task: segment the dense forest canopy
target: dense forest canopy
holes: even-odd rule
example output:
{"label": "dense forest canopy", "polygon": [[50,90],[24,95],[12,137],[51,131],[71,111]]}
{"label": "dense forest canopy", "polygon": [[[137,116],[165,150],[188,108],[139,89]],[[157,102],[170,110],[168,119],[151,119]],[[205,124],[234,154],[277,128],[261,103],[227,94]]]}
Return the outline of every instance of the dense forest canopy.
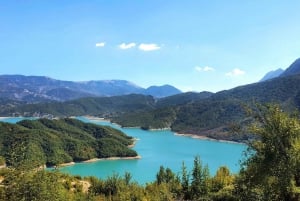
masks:
{"label": "dense forest canopy", "polygon": [[37,167],[45,164],[51,166],[74,161],[81,161],[96,158],[105,158],[115,156],[121,157],[132,156],[137,156],[137,152],[127,147],[133,143],[133,139],[120,131],[106,126],[101,126],[89,123],[84,123],[78,120],[69,118],[63,118],[65,119],[53,120],[46,119],[30,120],[25,120],[21,121],[16,124],[0,123],[0,155],[5,158],[7,165],[12,167],[29,166],[33,165]]}

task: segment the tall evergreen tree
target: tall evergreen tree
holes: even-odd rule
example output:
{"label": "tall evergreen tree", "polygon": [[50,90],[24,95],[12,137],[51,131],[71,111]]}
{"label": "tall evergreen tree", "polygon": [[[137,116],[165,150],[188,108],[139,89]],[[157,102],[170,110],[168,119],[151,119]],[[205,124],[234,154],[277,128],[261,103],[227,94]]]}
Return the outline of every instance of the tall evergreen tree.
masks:
{"label": "tall evergreen tree", "polygon": [[187,171],[187,169],[184,162],[182,164],[182,172],[181,181],[182,191],[183,199],[185,200],[189,200],[191,198],[190,189],[189,175]]}
{"label": "tall evergreen tree", "polygon": [[206,165],[203,169],[203,166],[199,156],[196,156],[194,160],[194,166],[192,172],[191,192],[191,197],[195,200],[202,198],[200,197],[205,197],[208,193],[209,188],[208,187],[209,171],[207,166]]}

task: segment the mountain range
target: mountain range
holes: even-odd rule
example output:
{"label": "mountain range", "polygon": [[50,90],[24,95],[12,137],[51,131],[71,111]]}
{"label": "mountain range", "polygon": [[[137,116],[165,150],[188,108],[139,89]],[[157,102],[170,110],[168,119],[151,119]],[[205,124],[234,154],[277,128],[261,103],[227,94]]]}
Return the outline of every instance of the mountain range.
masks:
{"label": "mountain range", "polygon": [[235,135],[229,130],[241,126],[246,125],[249,120],[247,113],[248,109],[255,109],[257,103],[259,104],[272,103],[279,104],[284,110],[293,112],[296,109],[300,109],[300,62],[299,58],[279,76],[255,83],[237,87],[229,90],[226,90],[215,93],[206,92],[194,93],[190,92],[177,94],[159,99],[149,95],[135,94],[107,97],[93,97],[83,98],[62,102],[51,102],[35,104],[27,104],[17,101],[0,100],[0,115],[5,116],[17,115],[38,116],[50,115],[59,116],[92,115],[108,118],[117,123],[123,126],[137,126],[146,129],[154,129],[171,128],[174,132],[202,135],[217,139],[240,141],[246,140],[249,136],[247,135]]}
{"label": "mountain range", "polygon": [[43,76],[6,75],[0,75],[0,98],[4,98],[29,102],[65,101],[86,97],[103,97],[124,95],[133,93],[138,94],[150,95],[154,97],[160,98],[181,93],[181,91],[170,85],[156,86],[152,86],[146,89],[124,80],[103,80],[97,81],[75,82],[58,80]]}

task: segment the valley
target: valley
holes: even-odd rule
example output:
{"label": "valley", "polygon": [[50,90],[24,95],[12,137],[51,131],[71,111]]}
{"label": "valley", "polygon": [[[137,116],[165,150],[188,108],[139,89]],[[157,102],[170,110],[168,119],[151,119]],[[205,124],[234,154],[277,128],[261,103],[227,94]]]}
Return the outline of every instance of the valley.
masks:
{"label": "valley", "polygon": [[119,96],[103,97],[89,97],[62,102],[45,102],[32,104],[23,102],[3,100],[4,104],[0,107],[0,116],[26,116],[49,117],[65,117],[91,115],[107,119],[124,127],[139,127],[145,130],[170,128],[174,132],[200,135],[220,140],[228,140],[240,142],[247,141],[252,135],[248,133],[236,134],[236,128],[242,129],[250,123],[248,111],[255,109],[256,105],[269,103],[278,104],[287,111],[293,111],[300,108],[300,104],[299,100],[300,94],[300,72],[297,60],[285,71],[290,72],[292,70],[293,74],[279,76],[265,81],[237,87],[229,90],[221,91],[216,93],[204,92],[197,93],[193,92],[182,93],[162,98],[156,98],[152,96],[139,94],[132,94]]}

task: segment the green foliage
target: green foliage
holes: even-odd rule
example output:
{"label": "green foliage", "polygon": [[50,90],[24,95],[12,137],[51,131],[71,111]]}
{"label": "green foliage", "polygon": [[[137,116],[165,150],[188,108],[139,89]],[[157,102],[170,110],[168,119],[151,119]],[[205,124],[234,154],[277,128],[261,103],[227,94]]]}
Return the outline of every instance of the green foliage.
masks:
{"label": "green foliage", "polygon": [[187,169],[183,161],[182,166],[182,171],[181,182],[182,192],[182,196],[184,200],[190,200],[191,198],[190,188],[190,184],[189,173],[188,174]]}
{"label": "green foliage", "polygon": [[[130,173],[125,173],[123,177],[115,173],[104,180],[93,177],[82,178],[77,176],[71,176],[54,171],[36,170],[27,170],[27,171],[12,169],[4,169],[0,170],[0,200],[69,200],[92,201],[96,200],[113,201],[126,201],[131,200],[135,201],[152,200],[156,201],[195,200],[226,200],[231,201],[235,198],[230,187],[233,186],[231,182],[227,183],[218,191],[209,191],[215,187],[209,188],[205,193],[201,190],[202,194],[194,195],[192,189],[196,187],[193,181],[198,179],[198,174],[194,172],[200,170],[205,176],[206,167],[203,168],[199,157],[196,157],[194,167],[190,175],[194,174],[197,178],[191,177],[191,182],[187,176],[186,180],[180,178],[185,178],[184,173],[176,176],[170,168],[164,168],[162,165],[157,175],[157,180],[151,183],[144,185],[140,185],[132,180]],[[199,190],[210,184],[211,179],[208,175],[203,177],[203,181],[199,185]],[[225,172],[226,177],[232,177],[224,167],[217,172]],[[187,192],[184,191],[183,183],[186,183]],[[216,174],[215,178],[220,178]],[[185,170],[188,176],[187,170]]]}
{"label": "green foliage", "polygon": [[[210,176],[208,167],[202,164],[199,156],[195,156],[193,169],[189,172],[183,162],[181,174],[175,175],[171,169],[161,166],[157,174],[156,181],[142,186],[133,181],[130,174],[126,172],[123,177],[115,174],[104,180],[100,180],[94,177],[90,177],[83,180],[79,177],[64,175],[58,172],[40,171],[32,168],[45,163],[55,163],[59,161],[79,159],[102,155],[107,158],[111,153],[118,154],[131,154],[130,152],[119,150],[127,147],[132,142],[131,138],[113,129],[86,124],[74,119],[65,119],[52,121],[44,119],[33,121],[24,121],[15,125],[4,123],[0,123],[0,155],[4,156],[6,163],[17,168],[11,169],[1,169],[0,174],[0,200],[86,200],[124,201],[133,200],[199,200],[222,201],[256,201],[283,200],[298,201],[300,197],[300,129],[298,114],[289,115],[281,110],[278,106],[258,107],[254,114],[256,121],[249,130],[255,137],[249,144],[248,154],[239,175],[235,176],[231,174],[227,167],[220,167],[214,176]],[[111,146],[111,151],[106,148]],[[79,150],[84,150],[82,154]]]}
{"label": "green foliage", "polygon": [[112,118],[113,121],[126,127],[137,127],[135,126],[141,127],[141,128],[146,130],[153,129],[159,129],[170,128],[176,117],[176,110],[173,108],[167,107],[169,108],[164,108],[158,109],[151,111],[135,113],[128,113],[115,117]]}
{"label": "green foliage", "polygon": [[300,126],[299,119],[293,116],[289,116],[285,113],[277,106],[258,107],[257,114],[257,123],[251,127],[251,131],[258,136],[258,140],[253,140],[249,145],[249,157],[245,162],[238,179],[237,186],[237,192],[239,196],[245,200],[300,200],[300,185],[299,181],[300,161]]}
{"label": "green foliage", "polygon": [[[299,83],[300,79],[300,74],[294,76],[277,78],[265,82],[257,83],[239,87],[229,90],[219,92],[215,94],[200,94],[187,93],[164,98],[157,101],[155,110],[149,111],[144,111],[136,113],[125,113],[113,118],[115,121],[124,126],[138,126],[146,129],[157,128],[161,128],[167,125],[174,131],[182,133],[201,134],[213,138],[218,139],[240,141],[245,141],[251,136],[248,132],[241,135],[236,135],[231,133],[231,129],[237,125],[242,129],[246,127],[249,120],[245,107],[254,108],[253,102],[264,103],[270,102],[279,104],[290,112],[296,108],[300,108],[300,87]],[[165,115],[158,115],[163,112]],[[167,113],[164,111],[173,111]],[[199,95],[203,95],[202,99]]]}
{"label": "green foliage", "polygon": [[0,166],[5,165],[6,164],[5,159],[3,156],[0,156]]}
{"label": "green foliage", "polygon": [[203,166],[199,156],[196,156],[194,160],[194,166],[192,172],[191,192],[191,196],[195,201],[197,198],[204,197],[208,194],[209,190],[209,171],[208,166]]}
{"label": "green foliage", "polygon": [[18,114],[22,116],[30,116],[37,115],[42,116],[51,114],[51,115],[63,117],[68,116],[96,115],[108,117],[122,113],[127,112],[133,112],[149,110],[154,108],[155,101],[153,97],[149,96],[140,95],[134,94],[129,95],[108,97],[95,97],[83,98],[75,100],[63,102],[53,102],[33,104],[15,104],[15,107],[11,106],[0,107],[0,114],[6,116],[12,116],[12,114]]}
{"label": "green foliage", "polygon": [[75,195],[70,191],[68,191],[64,188],[63,183],[58,173],[55,173],[43,171],[27,171],[26,173],[19,171],[15,170],[11,170],[4,174],[4,179],[1,184],[0,200],[25,200],[23,201],[42,200],[49,201],[74,200],[71,198]]}
{"label": "green foliage", "polygon": [[229,186],[233,183],[234,179],[234,177],[230,174],[230,170],[227,167],[223,166],[217,170],[217,171],[215,176],[211,179],[212,185],[212,191],[217,192],[228,186]]}
{"label": "green foliage", "polygon": [[133,139],[118,130],[109,127],[105,127],[93,124],[87,124],[75,119],[64,119],[56,120],[40,119],[32,121],[25,120],[16,124],[0,123],[0,149],[0,154],[5,157],[7,165],[17,168],[24,169],[29,169],[36,168],[45,164],[50,166],[73,161],[81,161],[99,157],[97,158],[117,156],[119,157],[134,156],[138,154],[133,150],[128,148],[128,145],[133,144]]}
{"label": "green foliage", "polygon": [[279,104],[288,111],[292,111],[296,108],[300,109],[300,75],[293,75],[295,76],[281,77],[263,82],[237,87],[233,89],[219,92],[214,94],[208,92],[194,93],[186,93],[172,96],[156,100],[150,96],[137,95],[133,94],[124,96],[109,97],[85,98],[71,101],[34,104],[25,104],[21,102],[12,102],[10,105],[7,100],[2,100],[3,104],[0,107],[0,115],[7,116],[16,115],[31,116],[33,115],[40,116],[44,115],[65,116],[94,115],[109,118],[123,126],[134,127],[140,127],[146,129],[151,129],[170,128],[174,131],[184,133],[199,134],[218,139],[241,141],[245,141],[252,136],[247,133],[244,135],[235,135],[230,132],[231,127],[238,125],[243,128],[248,119],[244,106],[247,105],[251,108],[254,107],[253,102],[264,103],[270,102]]}

